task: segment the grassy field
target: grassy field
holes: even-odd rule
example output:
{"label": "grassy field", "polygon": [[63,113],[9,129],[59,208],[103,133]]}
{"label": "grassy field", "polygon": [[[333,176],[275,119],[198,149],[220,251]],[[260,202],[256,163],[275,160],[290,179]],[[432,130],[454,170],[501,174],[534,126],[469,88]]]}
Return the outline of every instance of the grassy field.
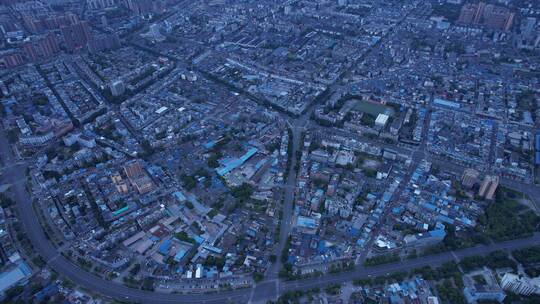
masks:
{"label": "grassy field", "polygon": [[353,108],[354,110],[363,112],[368,114],[374,117],[376,117],[380,114],[386,114],[390,116],[394,116],[394,109],[392,108],[376,102],[367,101],[363,100],[351,100],[356,103]]}

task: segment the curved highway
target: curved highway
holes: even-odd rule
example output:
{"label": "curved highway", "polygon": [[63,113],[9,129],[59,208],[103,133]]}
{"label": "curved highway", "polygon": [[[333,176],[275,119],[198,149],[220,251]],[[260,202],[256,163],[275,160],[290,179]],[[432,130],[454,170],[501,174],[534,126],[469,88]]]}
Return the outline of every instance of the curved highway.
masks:
{"label": "curved highway", "polygon": [[32,207],[32,200],[25,187],[26,173],[26,165],[17,165],[4,130],[0,130],[0,154],[3,162],[6,166],[3,177],[3,181],[12,184],[11,191],[17,204],[19,218],[34,249],[47,262],[50,267],[60,274],[68,278],[75,283],[90,290],[116,299],[147,303],[225,303],[229,301],[234,302],[246,302],[250,292],[244,289],[225,293],[203,294],[166,294],[129,288],[117,283],[105,280],[83,270],[58,253],[56,248],[50,243],[43,230]]}
{"label": "curved highway", "polygon": [[6,166],[2,181],[12,183],[11,191],[16,201],[20,219],[23,225],[28,237],[34,248],[47,262],[50,267],[76,284],[87,289],[115,299],[132,302],[149,303],[226,303],[237,302],[244,303],[252,300],[265,302],[266,300],[273,299],[284,292],[294,290],[325,286],[332,283],[340,283],[357,279],[385,275],[397,271],[405,271],[424,266],[436,266],[448,261],[460,259],[467,256],[476,255],[483,255],[496,250],[509,250],[527,247],[540,243],[540,233],[527,238],[515,240],[484,246],[479,246],[452,252],[418,258],[401,262],[382,265],[367,268],[360,266],[350,271],[297,281],[281,282],[276,279],[262,282],[257,285],[255,293],[252,289],[243,289],[216,293],[200,294],[184,294],[162,293],[129,288],[123,285],[103,279],[81,269],[57,252],[56,248],[50,243],[37,219],[30,196],[25,189],[25,173],[27,168],[23,165],[17,165],[4,131],[0,129],[0,154],[3,162]]}

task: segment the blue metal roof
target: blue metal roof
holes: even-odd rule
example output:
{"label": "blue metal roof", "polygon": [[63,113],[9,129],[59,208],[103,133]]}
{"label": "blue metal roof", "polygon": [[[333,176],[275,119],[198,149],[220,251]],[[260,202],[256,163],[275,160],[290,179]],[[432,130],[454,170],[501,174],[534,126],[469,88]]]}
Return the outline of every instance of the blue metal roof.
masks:
{"label": "blue metal roof", "polygon": [[423,207],[432,211],[434,211],[438,208],[437,207],[429,203],[426,203],[422,204]]}
{"label": "blue metal roof", "polygon": [[178,262],[179,261],[185,256],[186,252],[185,250],[179,250],[176,254],[174,258],[174,260]]}
{"label": "blue metal roof", "polygon": [[58,293],[59,290],[57,285],[55,284],[49,284],[40,291],[35,295],[36,300],[40,302],[45,300],[46,297],[50,297]]}
{"label": "blue metal roof", "polygon": [[451,101],[438,98],[435,98],[433,102],[434,102],[434,104],[441,106],[455,109],[459,109],[460,108],[460,104]]}
{"label": "blue metal roof", "polygon": [[9,271],[4,272],[0,273],[0,293],[2,293],[6,290],[26,279],[31,273],[30,269],[24,262],[20,264],[19,263],[18,267],[14,268]]}
{"label": "blue metal roof", "polygon": [[316,221],[312,218],[310,218],[302,216],[298,216],[297,222],[298,226],[308,228],[313,229],[317,227]]}
{"label": "blue metal roof", "polygon": [[184,194],[180,191],[175,191],[173,194],[174,197],[180,201],[185,201],[187,199]]}
{"label": "blue metal roof", "polygon": [[253,147],[251,147],[243,156],[239,157],[241,158],[228,160],[226,164],[222,167],[216,169],[218,175],[223,176],[240,166],[244,163],[250,158],[257,153],[258,149]]}
{"label": "blue metal roof", "polygon": [[164,255],[168,254],[170,247],[172,244],[172,243],[170,239],[168,239],[161,244],[159,248],[159,252]]}
{"label": "blue metal roof", "polygon": [[444,230],[440,229],[436,230],[429,231],[430,236],[434,237],[438,237],[443,238],[446,236],[446,232]]}
{"label": "blue metal roof", "polygon": [[216,142],[215,140],[212,140],[204,144],[203,145],[204,148],[207,149],[213,148],[215,146]]}
{"label": "blue metal roof", "polygon": [[199,236],[195,236],[194,238],[195,240],[198,244],[202,244],[205,240],[203,237]]}
{"label": "blue metal roof", "polygon": [[438,215],[436,218],[441,221],[444,222],[451,224],[454,224],[455,221],[452,219],[446,216],[442,215]]}

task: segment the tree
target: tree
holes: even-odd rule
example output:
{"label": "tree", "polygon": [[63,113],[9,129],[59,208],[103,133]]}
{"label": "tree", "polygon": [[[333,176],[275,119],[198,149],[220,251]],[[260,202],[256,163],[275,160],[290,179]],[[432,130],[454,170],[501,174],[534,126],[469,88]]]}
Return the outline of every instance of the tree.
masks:
{"label": "tree", "polygon": [[14,203],[14,201],[10,198],[8,197],[4,194],[0,193],[0,207],[5,208],[7,208],[13,205]]}
{"label": "tree", "polygon": [[364,263],[365,266],[373,266],[377,265],[390,263],[399,261],[400,260],[399,255],[395,254],[383,254],[385,255],[380,255],[369,258],[366,259]]}
{"label": "tree", "polygon": [[154,279],[149,277],[147,277],[143,280],[142,289],[146,290],[150,290],[153,291],[154,289]]}
{"label": "tree", "polygon": [[7,133],[8,140],[10,143],[14,143],[18,141],[19,137],[18,131],[15,129],[10,129]]}
{"label": "tree", "polygon": [[253,192],[253,188],[250,184],[244,183],[243,184],[239,186],[234,188],[231,190],[231,194],[240,201],[244,201],[248,199],[252,194]]}
{"label": "tree", "polygon": [[147,141],[146,139],[141,142],[141,146],[143,150],[144,156],[149,156],[153,154],[154,153],[154,149],[148,140]]}
{"label": "tree", "polygon": [[43,106],[49,103],[48,98],[43,94],[42,93],[32,96],[32,103],[36,106]]}
{"label": "tree", "polygon": [[209,267],[218,267],[216,268],[221,269],[223,268],[225,264],[225,260],[223,257],[217,256],[209,255],[205,260],[203,263],[204,266]]}
{"label": "tree", "polygon": [[512,254],[515,259],[524,266],[525,272],[529,275],[534,277],[540,275],[540,246],[536,246],[532,247],[513,251]]}
{"label": "tree", "polygon": [[452,282],[448,279],[445,279],[442,284],[439,284],[436,286],[440,296],[444,303],[461,304],[465,304],[466,302],[464,297],[461,291],[453,286]]}
{"label": "tree", "polygon": [[212,153],[212,154],[208,159],[207,163],[209,167],[214,168],[215,168],[219,167],[219,163],[218,160],[222,157],[222,153],[219,151],[216,153]]}
{"label": "tree", "polygon": [[181,232],[175,234],[175,237],[181,241],[187,242],[190,243],[195,244],[196,242],[193,238],[189,237],[187,233],[185,231],[181,231]]}
{"label": "tree", "polygon": [[132,276],[134,276],[138,274],[141,268],[141,265],[138,263],[137,263],[129,270],[131,271],[129,271]]}
{"label": "tree", "polygon": [[255,282],[259,282],[263,280],[264,279],[264,275],[262,273],[258,272],[254,272],[253,274],[253,278]]}
{"label": "tree", "polygon": [[332,295],[338,295],[341,291],[341,286],[338,284],[330,284],[324,289],[327,294]]}
{"label": "tree", "polygon": [[497,189],[495,201],[491,203],[485,210],[485,214],[479,218],[479,222],[486,227],[486,234],[492,239],[496,241],[500,241],[525,237],[537,230],[540,218],[533,213],[535,212],[522,212],[524,207],[514,200],[510,200],[506,198],[503,190],[500,187]]}
{"label": "tree", "polygon": [[9,301],[8,302],[19,295],[24,291],[24,287],[19,285],[12,287],[5,292],[5,300]]}
{"label": "tree", "polygon": [[215,209],[211,209],[207,214],[207,216],[211,219],[213,219],[218,213],[219,212]]}
{"label": "tree", "polygon": [[197,181],[194,177],[184,174],[181,176],[181,180],[182,182],[184,187],[189,191],[193,189],[197,186]]}

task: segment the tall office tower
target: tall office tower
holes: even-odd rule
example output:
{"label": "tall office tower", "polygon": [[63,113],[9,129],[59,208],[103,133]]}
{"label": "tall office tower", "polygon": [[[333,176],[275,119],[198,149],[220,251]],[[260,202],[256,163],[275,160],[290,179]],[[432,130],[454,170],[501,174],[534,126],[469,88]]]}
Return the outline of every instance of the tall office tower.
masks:
{"label": "tall office tower", "polygon": [[504,7],[497,6],[489,4],[485,6],[483,17],[483,24],[488,28],[498,30],[502,30],[506,31],[510,29],[512,25],[514,17],[514,13],[510,12],[510,10]]}
{"label": "tall office tower", "polygon": [[67,12],[62,18],[63,18],[61,22],[60,26],[67,25],[72,25],[76,24],[80,22],[79,16],[71,12]]}
{"label": "tall office tower", "polygon": [[497,190],[499,183],[499,177],[497,176],[492,176],[491,178],[491,182],[488,190],[486,194],[486,199],[491,200],[494,198],[496,190]]}
{"label": "tall office tower", "polygon": [[55,54],[59,52],[60,50],[56,37],[54,33],[48,33],[43,39],[39,41],[40,48],[42,52],[42,55],[46,58],[50,57]]}
{"label": "tall office tower", "polygon": [[23,46],[23,51],[26,58],[30,61],[35,61],[42,58],[48,58],[59,52],[60,50],[54,33],[49,33],[37,40],[27,42]]}
{"label": "tall office tower", "polygon": [[91,53],[95,53],[107,50],[119,48],[121,45],[120,40],[117,34],[102,34],[95,37],[93,37],[88,43],[88,49]]}
{"label": "tall office tower", "polygon": [[292,7],[289,5],[287,5],[284,7],[284,11],[285,15],[289,15],[291,13]]}
{"label": "tall office tower", "polygon": [[98,10],[96,9],[101,9],[114,6],[116,4],[114,0],[87,0],[87,5],[89,9]]}
{"label": "tall office tower", "polygon": [[461,9],[460,15],[458,21],[461,23],[472,23],[474,19],[477,9],[477,5],[469,3],[464,5]]}
{"label": "tall office tower", "polygon": [[464,171],[462,178],[462,183],[463,187],[470,189],[471,188],[477,183],[479,175],[479,173],[477,170],[470,168]]}
{"label": "tall office tower", "polygon": [[125,91],[125,86],[123,81],[121,80],[115,80],[117,81],[113,81],[110,85],[111,94],[114,96],[118,96],[122,95]]}
{"label": "tall office tower", "polygon": [[97,0],[86,0],[88,9],[92,10],[96,10],[101,8],[100,2]]}
{"label": "tall office tower", "polygon": [[154,37],[157,37],[161,35],[161,31],[160,33],[161,27],[159,23],[155,23],[151,25],[150,24],[149,30],[149,34]]}
{"label": "tall office tower", "polygon": [[33,17],[29,15],[23,14],[22,17],[23,22],[25,26],[31,33],[35,33],[38,31],[38,27],[36,23],[35,22]]}
{"label": "tall office tower", "polygon": [[537,21],[536,18],[532,17],[528,17],[522,20],[520,28],[521,34],[523,37],[527,37],[531,35],[533,32],[535,28],[536,22]]}
{"label": "tall office tower", "polygon": [[486,176],[483,180],[480,187],[478,194],[479,196],[484,197],[489,187],[490,181],[489,176]]}
{"label": "tall office tower", "polygon": [[75,24],[79,22],[78,16],[70,12],[62,14],[55,14],[39,15],[39,16],[27,14],[23,14],[22,18],[25,26],[31,33],[38,33],[43,32],[47,30],[56,30],[62,27],[69,26]]}
{"label": "tall office tower", "polygon": [[139,15],[143,15],[148,14],[154,12],[163,6],[161,1],[141,0],[127,0],[127,7],[134,13]]}
{"label": "tall office tower", "polygon": [[486,175],[483,180],[481,186],[479,190],[479,196],[483,197],[489,200],[493,200],[497,187],[498,189],[499,182],[499,178],[498,176],[494,176]]}
{"label": "tall office tower", "polygon": [[69,51],[74,51],[75,49],[79,49],[85,47],[88,42],[92,39],[92,37],[87,21],[83,21],[76,24],[62,28],[62,32],[66,46]]}
{"label": "tall office tower", "polygon": [[476,24],[480,23],[482,18],[484,14],[484,10],[486,6],[487,5],[483,2],[479,2],[481,3],[478,3],[473,22]]}
{"label": "tall office tower", "polygon": [[71,27],[67,26],[65,28],[64,26],[61,30],[65,45],[68,51],[72,51],[75,49],[76,43],[75,39],[75,35],[73,32]]}
{"label": "tall office tower", "polygon": [[5,67],[7,68],[11,68],[24,64],[25,62],[21,54],[19,53],[12,53],[2,57],[0,60],[0,62],[3,62]]}
{"label": "tall office tower", "polygon": [[29,61],[36,61],[39,57],[38,53],[35,46],[33,42],[28,42],[23,45],[23,50],[24,54]]}
{"label": "tall office tower", "polygon": [[511,29],[514,20],[515,14],[505,7],[488,4],[484,2],[480,2],[476,4],[469,3],[462,6],[458,22],[469,24],[481,24],[490,29],[507,31]]}
{"label": "tall office tower", "polygon": [[512,27],[515,16],[515,13],[512,12],[507,19],[503,29],[505,31],[510,31],[511,27]]}

